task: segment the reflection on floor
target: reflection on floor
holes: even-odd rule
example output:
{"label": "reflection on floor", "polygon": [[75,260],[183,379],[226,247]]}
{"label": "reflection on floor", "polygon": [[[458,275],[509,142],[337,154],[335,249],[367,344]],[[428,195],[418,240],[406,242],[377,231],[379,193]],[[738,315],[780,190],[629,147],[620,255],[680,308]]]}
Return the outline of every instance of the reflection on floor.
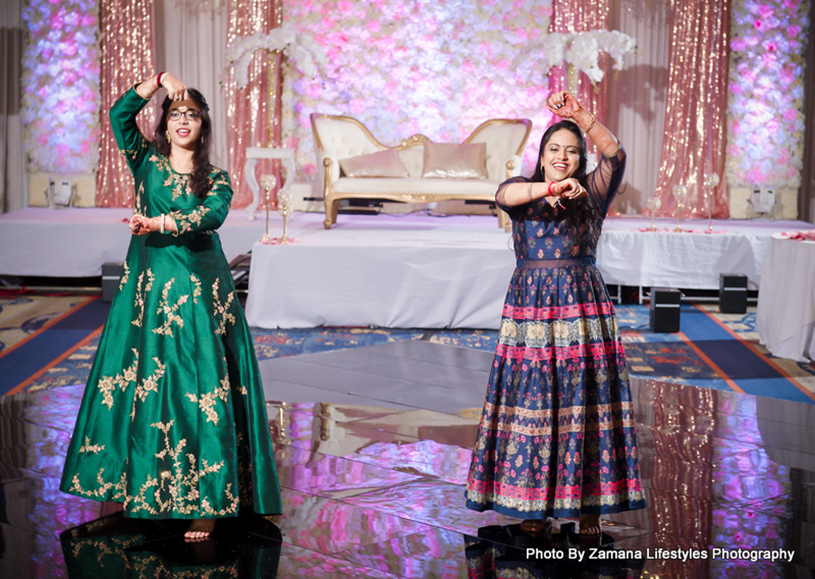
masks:
{"label": "reflection on floor", "polygon": [[463,487],[491,359],[491,354],[416,340],[261,362],[284,499],[284,516],[219,523],[214,539],[194,548],[183,543],[179,525],[128,520],[115,513],[118,505],[102,504],[59,493],[57,482],[83,388],[79,385],[0,398],[0,577],[18,579],[152,577],[452,577],[813,577],[815,556],[815,406],[668,383],[632,380],[639,434],[640,461],[649,509],[607,517],[599,551],[576,535],[565,519],[535,537],[521,532],[516,520],[493,513],[477,513],[464,508]]}

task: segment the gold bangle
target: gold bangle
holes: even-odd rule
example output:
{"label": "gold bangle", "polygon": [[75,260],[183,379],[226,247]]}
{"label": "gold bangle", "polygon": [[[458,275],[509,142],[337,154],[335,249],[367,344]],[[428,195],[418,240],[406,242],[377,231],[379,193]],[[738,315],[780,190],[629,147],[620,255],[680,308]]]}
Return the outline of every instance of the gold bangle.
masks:
{"label": "gold bangle", "polygon": [[535,200],[534,199],[532,195],[532,182],[530,182],[528,187],[527,194],[530,200],[531,201]]}
{"label": "gold bangle", "polygon": [[591,122],[587,129],[583,129],[584,133],[588,133],[594,126],[596,122],[596,118],[594,114],[588,111],[586,111],[591,117]]}

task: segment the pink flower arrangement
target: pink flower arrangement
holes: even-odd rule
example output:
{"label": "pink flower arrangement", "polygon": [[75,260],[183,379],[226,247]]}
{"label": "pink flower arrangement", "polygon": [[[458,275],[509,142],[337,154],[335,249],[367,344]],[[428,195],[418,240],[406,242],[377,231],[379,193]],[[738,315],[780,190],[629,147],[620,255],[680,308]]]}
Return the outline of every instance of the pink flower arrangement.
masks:
{"label": "pink flower arrangement", "polygon": [[[801,64],[805,33],[809,26],[807,9],[797,0],[734,0],[732,7],[731,46],[731,66],[728,93],[728,138],[727,181],[732,186],[768,185],[797,188],[800,184],[803,161],[803,145],[799,135],[803,129],[803,72]],[[785,154],[767,154],[768,148],[780,149]]]}
{"label": "pink flower arrangement", "polygon": [[[516,74],[511,63],[530,38],[538,38],[549,26],[552,0],[511,0],[509,17],[496,9],[496,0],[416,0],[409,2],[378,0],[363,3],[346,0],[283,0],[286,20],[297,24],[297,32],[312,37],[327,54],[329,64],[310,77],[290,68],[286,73],[283,90],[284,114],[283,126],[285,147],[296,147],[297,166],[306,174],[305,166],[314,166],[314,145],[308,115],[313,112],[349,115],[359,119],[385,144],[393,145],[419,132],[436,141],[461,141],[483,120],[513,116],[531,118],[535,126],[528,143],[538,141],[551,115],[542,107],[549,90],[545,83]],[[531,171],[536,150],[530,145],[527,172]]]}
{"label": "pink flower arrangement", "polygon": [[89,173],[97,170],[99,154],[97,144],[99,137],[99,109],[101,100],[99,82],[99,51],[97,46],[98,6],[96,0],[29,0],[23,11],[23,19],[29,32],[23,54],[23,83],[24,89],[21,115],[24,125],[24,144],[28,161],[28,170],[32,172]]}

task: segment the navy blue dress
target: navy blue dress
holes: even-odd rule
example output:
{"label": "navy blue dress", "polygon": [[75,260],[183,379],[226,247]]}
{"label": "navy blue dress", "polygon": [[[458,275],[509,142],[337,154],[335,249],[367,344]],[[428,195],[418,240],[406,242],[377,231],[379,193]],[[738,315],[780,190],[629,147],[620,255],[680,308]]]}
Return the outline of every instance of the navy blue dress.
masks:
{"label": "navy blue dress", "polygon": [[[636,432],[624,351],[613,307],[594,258],[603,220],[622,180],[626,154],[621,150],[615,157],[603,158],[586,181],[595,210],[576,227],[569,227],[564,220],[570,215],[569,199],[553,207],[545,199],[512,208],[501,206],[512,218],[513,241],[517,262],[504,305],[499,338],[465,492],[467,507],[480,511],[490,509],[523,519],[609,513],[646,507],[638,469]],[[528,181],[521,176],[502,184]]]}

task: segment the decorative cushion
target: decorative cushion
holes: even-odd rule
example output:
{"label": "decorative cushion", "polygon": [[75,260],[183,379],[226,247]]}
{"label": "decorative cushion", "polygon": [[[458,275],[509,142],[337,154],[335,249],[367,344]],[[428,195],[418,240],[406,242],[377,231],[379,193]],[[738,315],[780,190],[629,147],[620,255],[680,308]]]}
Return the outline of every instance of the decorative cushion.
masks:
{"label": "decorative cushion", "polygon": [[378,152],[339,160],[340,166],[346,177],[374,177],[378,178],[409,177],[409,174],[401,162],[398,153],[395,149],[388,149]]}
{"label": "decorative cushion", "polygon": [[464,144],[424,142],[424,151],[423,178],[483,179],[488,177],[486,166],[486,143],[472,143]]}

